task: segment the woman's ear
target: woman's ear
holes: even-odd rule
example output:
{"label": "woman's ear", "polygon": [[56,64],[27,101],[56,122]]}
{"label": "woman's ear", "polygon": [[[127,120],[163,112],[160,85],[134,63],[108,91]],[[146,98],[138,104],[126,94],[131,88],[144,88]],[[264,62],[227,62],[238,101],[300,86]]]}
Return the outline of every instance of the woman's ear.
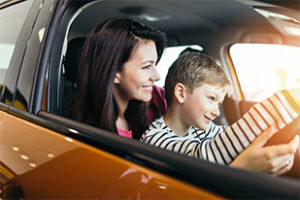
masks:
{"label": "woman's ear", "polygon": [[182,104],[183,103],[184,103],[186,96],[186,87],[181,83],[177,83],[174,88],[174,96],[178,103]]}
{"label": "woman's ear", "polygon": [[117,72],[114,78],[114,84],[119,84],[120,83],[120,79],[121,75],[120,72]]}

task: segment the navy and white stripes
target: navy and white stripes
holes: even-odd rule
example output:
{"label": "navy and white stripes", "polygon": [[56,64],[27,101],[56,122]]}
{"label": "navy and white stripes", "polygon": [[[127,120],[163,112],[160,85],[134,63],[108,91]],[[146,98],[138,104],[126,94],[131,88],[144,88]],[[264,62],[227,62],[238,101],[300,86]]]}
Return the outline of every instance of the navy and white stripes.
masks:
{"label": "navy and white stripes", "polygon": [[223,127],[211,123],[205,131],[198,129],[194,127],[190,127],[186,135],[182,137],[176,135],[165,123],[162,117],[152,122],[142,139],[143,142],[162,148],[209,161],[220,164],[230,164],[235,158],[239,154],[252,143],[257,136],[271,126],[275,126],[280,129],[290,123],[299,115],[296,110],[294,110],[290,103],[291,99],[287,99],[283,92],[278,92],[261,103],[255,104],[243,117],[229,127]]}

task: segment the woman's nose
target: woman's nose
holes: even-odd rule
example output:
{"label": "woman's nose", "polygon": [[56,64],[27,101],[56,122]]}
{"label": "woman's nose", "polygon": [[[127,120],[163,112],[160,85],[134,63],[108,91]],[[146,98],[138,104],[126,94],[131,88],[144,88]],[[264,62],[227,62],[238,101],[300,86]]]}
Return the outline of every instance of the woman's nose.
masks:
{"label": "woman's nose", "polygon": [[156,68],[156,66],[153,67],[151,78],[150,76],[151,81],[155,82],[156,81],[160,80],[160,76]]}

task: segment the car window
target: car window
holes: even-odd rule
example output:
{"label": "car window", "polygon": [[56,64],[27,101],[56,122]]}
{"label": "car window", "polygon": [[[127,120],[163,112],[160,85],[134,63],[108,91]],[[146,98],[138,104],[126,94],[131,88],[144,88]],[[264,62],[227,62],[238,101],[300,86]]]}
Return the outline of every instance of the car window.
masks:
{"label": "car window", "polygon": [[161,79],[156,83],[155,84],[160,87],[164,87],[165,79],[167,75],[168,70],[172,64],[180,54],[181,52],[187,48],[191,48],[196,50],[203,51],[203,49],[201,46],[197,45],[184,45],[182,46],[174,46],[165,48],[160,60],[157,64],[157,69],[160,75]]}
{"label": "car window", "polygon": [[10,6],[0,10],[0,85],[2,86],[4,82],[6,74],[10,64],[17,39],[21,30],[23,24],[33,1],[26,1],[21,3]]}
{"label": "car window", "polygon": [[229,52],[233,62],[245,100],[258,102],[268,97],[277,91],[284,89],[300,88],[300,61],[299,57],[300,53],[300,47],[268,44],[233,44],[231,47]]}

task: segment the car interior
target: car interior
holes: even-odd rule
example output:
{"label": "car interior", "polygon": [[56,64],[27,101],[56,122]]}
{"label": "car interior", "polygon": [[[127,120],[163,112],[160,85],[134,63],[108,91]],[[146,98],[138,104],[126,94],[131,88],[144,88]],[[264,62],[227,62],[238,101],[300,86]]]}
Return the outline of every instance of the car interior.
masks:
{"label": "car interior", "polygon": [[[165,33],[168,38],[168,47],[174,47],[196,45],[200,45],[203,51],[218,61],[229,73],[232,79],[233,84],[233,88],[230,98],[226,99],[221,109],[223,114],[217,121],[221,123],[229,124],[235,121],[245,112],[249,109],[253,102],[242,101],[240,88],[238,88],[238,80],[232,72],[231,61],[226,55],[229,47],[235,43],[260,43],[277,44],[299,46],[300,42],[296,35],[286,31],[285,27],[299,25],[299,14],[296,5],[286,4],[285,7],[277,7],[277,5],[265,3],[261,1],[201,1],[197,2],[193,1],[175,1],[170,4],[168,1],[96,1],[90,3],[84,7],[71,23],[65,43],[67,47],[66,51],[63,55],[62,68],[63,78],[61,90],[61,104],[59,112],[62,116],[70,117],[70,109],[77,75],[76,71],[79,61],[84,40],[89,31],[97,24],[108,18],[116,16],[124,16],[133,18],[143,23],[157,28]],[[166,70],[170,66],[159,66],[158,71]],[[162,74],[162,78],[166,74]]]}
{"label": "car interior", "polygon": [[[78,11],[73,14],[72,19],[68,25],[67,35],[65,37],[61,58],[60,78],[58,79],[59,85],[56,105],[49,105],[49,112],[71,119],[72,102],[76,86],[77,70],[84,41],[88,33],[94,26],[108,18],[116,16],[124,16],[133,18],[143,23],[157,28],[166,34],[168,39],[168,48],[181,47],[189,47],[195,45],[200,46],[202,51],[214,58],[217,62],[223,66],[230,76],[232,83],[232,90],[222,105],[221,110],[221,115],[214,121],[218,124],[228,125],[237,120],[241,115],[247,111],[254,102],[245,100],[231,59],[228,52],[232,44],[239,43],[253,43],[276,44],[300,47],[300,35],[290,30],[300,30],[300,9],[297,1],[287,3],[275,1],[230,0],[226,1],[171,1],[157,1],[153,0],[141,1],[112,1],[104,0],[102,1],[93,1],[82,6]],[[292,176],[300,176],[296,169],[291,172]],[[158,71],[162,68],[167,68],[170,66],[159,66]],[[286,28],[291,27],[295,29]]]}
{"label": "car interior", "polygon": [[[155,198],[156,191],[184,198],[180,191],[202,195],[211,194],[226,198],[295,199],[299,198],[300,158],[300,147],[295,157],[293,168],[288,173],[278,176],[218,164],[168,151],[145,144],[72,119],[72,110],[79,62],[84,42],[90,30],[96,25],[111,17],[122,16],[129,17],[160,30],[166,34],[168,41],[167,47],[156,67],[162,79],[156,83],[160,87],[164,87],[164,80],[169,67],[182,51],[189,48],[204,52],[216,60],[227,72],[232,83],[229,93],[220,108],[221,114],[214,122],[217,124],[230,125],[242,116],[253,104],[272,92],[285,88],[300,87],[300,0],[161,0],[0,0],[0,14],[4,13],[2,21],[14,29],[1,29],[1,34],[15,37],[10,45],[2,44],[0,56],[0,134],[1,149],[0,170],[0,199],[5,198],[2,194],[9,194],[17,199],[32,198],[50,199],[55,198],[89,198],[89,194],[96,198],[113,197],[119,188],[127,193],[123,196],[143,198],[145,194]],[[300,116],[296,120],[287,126],[266,145],[285,143],[298,132]],[[140,174],[138,182],[133,180],[131,172]],[[258,57],[264,58],[268,62],[258,63]],[[16,14],[12,19],[15,23],[6,19]]]}

